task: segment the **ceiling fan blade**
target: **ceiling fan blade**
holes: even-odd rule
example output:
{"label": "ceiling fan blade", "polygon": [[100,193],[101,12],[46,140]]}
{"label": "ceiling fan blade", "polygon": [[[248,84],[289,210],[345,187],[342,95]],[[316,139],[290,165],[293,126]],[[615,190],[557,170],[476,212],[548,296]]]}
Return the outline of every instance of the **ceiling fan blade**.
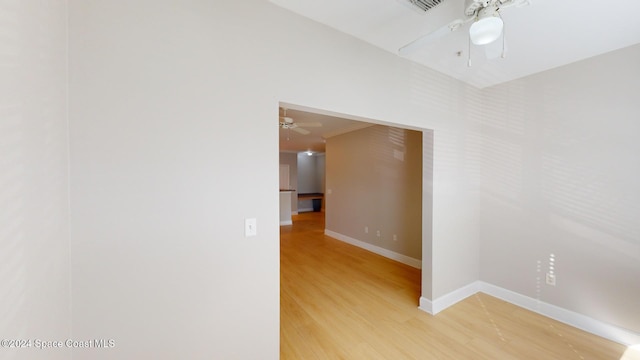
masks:
{"label": "ceiling fan blade", "polygon": [[425,45],[445,36],[446,35],[457,30],[465,23],[473,19],[471,18],[465,20],[461,19],[457,19],[446,25],[432,32],[422,36],[402,47],[398,51],[399,55],[404,56],[409,54],[424,46]]}
{"label": "ceiling fan blade", "polygon": [[322,123],[318,122],[308,122],[298,123],[297,121],[296,125],[300,127],[321,127],[323,126]]}
{"label": "ceiling fan blade", "polygon": [[503,2],[499,2],[498,8],[503,9],[504,9],[515,6],[516,7],[523,7],[531,5],[531,0],[507,0]]}
{"label": "ceiling fan blade", "polygon": [[310,134],[310,131],[303,129],[299,127],[294,127],[290,129],[294,131],[295,131],[303,135],[307,135]]}
{"label": "ceiling fan blade", "polygon": [[290,117],[288,117],[280,116],[279,119],[282,122],[289,123],[293,123],[293,119]]}

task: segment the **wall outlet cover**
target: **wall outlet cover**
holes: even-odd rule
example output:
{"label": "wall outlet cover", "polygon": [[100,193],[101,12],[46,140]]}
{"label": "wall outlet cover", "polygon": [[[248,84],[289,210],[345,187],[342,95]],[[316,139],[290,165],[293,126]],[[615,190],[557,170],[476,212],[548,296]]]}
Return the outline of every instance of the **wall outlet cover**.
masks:
{"label": "wall outlet cover", "polygon": [[548,285],[555,286],[556,284],[556,276],[553,274],[547,273],[546,276],[546,282]]}

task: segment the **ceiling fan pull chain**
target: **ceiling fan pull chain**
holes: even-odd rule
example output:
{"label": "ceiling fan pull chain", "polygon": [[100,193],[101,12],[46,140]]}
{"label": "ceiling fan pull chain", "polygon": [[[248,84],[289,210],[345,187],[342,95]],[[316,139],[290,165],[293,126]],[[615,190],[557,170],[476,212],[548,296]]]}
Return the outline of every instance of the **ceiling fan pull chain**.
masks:
{"label": "ceiling fan pull chain", "polygon": [[497,11],[498,14],[501,20],[503,20],[502,39],[502,49],[501,58],[506,58],[506,25],[504,25],[504,21],[503,19],[500,11]]}
{"label": "ceiling fan pull chain", "polygon": [[468,36],[468,67],[471,67],[471,37],[469,33]]}

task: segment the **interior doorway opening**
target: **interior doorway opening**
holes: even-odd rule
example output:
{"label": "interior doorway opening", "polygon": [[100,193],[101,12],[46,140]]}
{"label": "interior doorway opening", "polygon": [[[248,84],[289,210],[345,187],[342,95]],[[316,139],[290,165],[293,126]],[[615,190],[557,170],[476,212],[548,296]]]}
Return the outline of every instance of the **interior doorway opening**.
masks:
{"label": "interior doorway opening", "polygon": [[321,185],[314,192],[321,202],[320,212],[324,217],[324,234],[416,268],[421,269],[424,261],[430,267],[433,167],[433,130],[412,127],[281,102],[279,106],[280,140],[280,162],[289,165],[291,177],[291,212],[294,217],[302,212],[315,210],[312,199],[303,199],[308,190],[300,186],[306,175],[299,176],[299,166],[308,168],[310,164],[302,164],[299,159],[315,159],[316,166],[322,164],[321,178],[311,181]]}
{"label": "interior doorway opening", "polygon": [[[292,200],[289,207],[298,206],[292,214],[292,225],[280,226],[280,350],[282,358],[321,351],[327,347],[315,341],[335,336],[335,329],[363,328],[365,323],[383,321],[399,308],[413,313],[424,295],[430,296],[431,289],[423,289],[425,283],[430,284],[433,164],[433,130],[398,127],[394,124],[370,120],[280,103],[280,122],[283,122],[282,108],[287,106],[287,116],[301,123],[323,124],[305,131],[292,133],[291,128],[280,126],[280,162],[289,161]],[[321,212],[296,201],[300,190],[307,191],[299,184],[298,157],[305,159],[310,153],[325,164],[321,188],[323,198]],[[352,121],[356,128],[327,131],[321,136],[322,151],[309,145],[305,148],[292,149],[292,141],[299,141],[296,136],[315,136],[317,128],[329,127],[330,122],[322,123],[323,116],[330,120],[335,118]],[[406,235],[402,220],[417,226],[418,230]],[[409,210],[404,207],[408,200],[415,206]]]}

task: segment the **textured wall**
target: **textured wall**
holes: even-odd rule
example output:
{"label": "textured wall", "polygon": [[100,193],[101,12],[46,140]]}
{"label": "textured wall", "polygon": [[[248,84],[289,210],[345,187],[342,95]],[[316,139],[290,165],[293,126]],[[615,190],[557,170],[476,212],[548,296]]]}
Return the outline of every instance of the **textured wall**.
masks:
{"label": "textured wall", "polygon": [[[175,359],[179,358],[278,359],[279,285],[278,165],[278,128],[274,122],[280,102],[435,130],[435,153],[447,153],[443,163],[434,163],[433,208],[443,216],[434,219],[433,256],[440,261],[424,270],[423,289],[429,295],[434,283],[431,270],[440,277],[434,296],[477,280],[477,232],[473,222],[461,221],[460,214],[478,216],[470,202],[470,184],[466,179],[464,140],[455,136],[454,129],[463,126],[468,86],[263,1],[155,0],[71,0],[70,5],[70,89],[72,245],[73,295],[73,331],[80,336],[116,338],[118,346],[110,353],[74,352],[74,359],[127,358]],[[258,235],[244,238],[244,218],[257,218]]]}
{"label": "textured wall", "polygon": [[[71,337],[70,310],[69,230],[67,91],[67,6],[65,1],[1,1],[0,6],[0,135],[0,331],[2,339],[39,339],[45,341],[63,341]],[[70,349],[39,350],[32,348],[4,348],[0,349],[0,359],[69,359]]]}
{"label": "textured wall", "polygon": [[[640,191],[637,183],[640,178],[640,144],[637,139],[640,128],[640,104],[637,96],[640,92],[640,46],[634,46],[486,90],[484,94],[487,100],[478,121],[484,131],[478,141],[483,143],[482,162],[483,170],[481,212],[481,279],[510,290],[640,333],[640,313],[637,307],[640,294]],[[556,287],[545,285],[545,275],[553,264],[557,280]]]}

